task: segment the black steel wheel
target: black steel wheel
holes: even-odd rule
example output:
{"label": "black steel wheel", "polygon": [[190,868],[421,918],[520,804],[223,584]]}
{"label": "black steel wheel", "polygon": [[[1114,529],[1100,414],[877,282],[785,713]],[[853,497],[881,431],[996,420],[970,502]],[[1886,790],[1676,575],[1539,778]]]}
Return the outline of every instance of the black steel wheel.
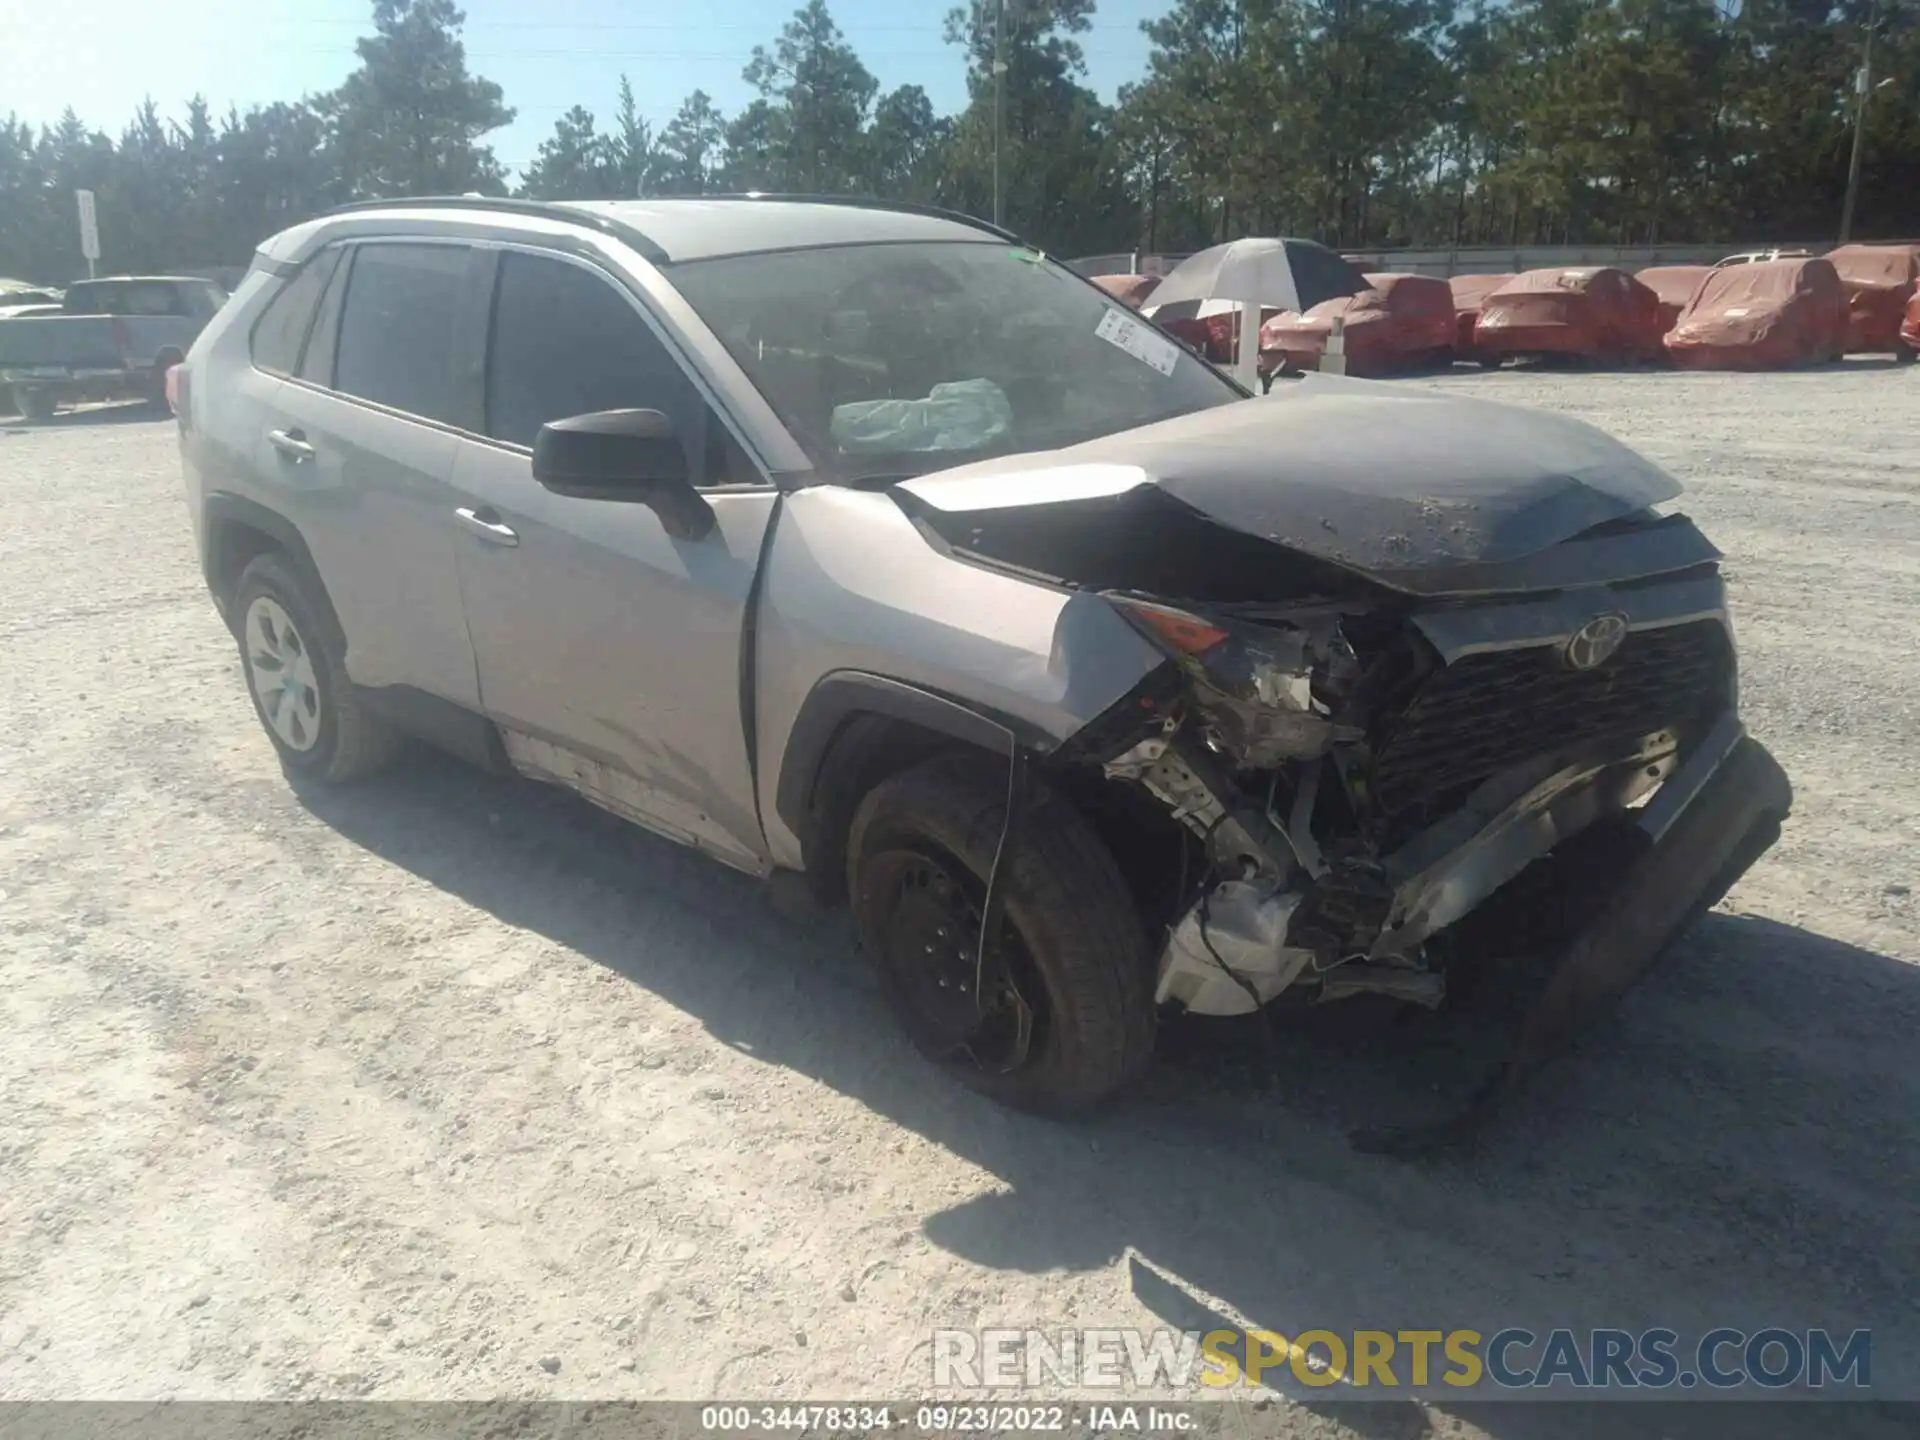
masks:
{"label": "black steel wheel", "polygon": [[889,1002],[918,1049],[963,1083],[1009,1105],[1054,1115],[1083,1113],[1125,1089],[1150,1059],[1153,1037],[1152,966],[1144,925],[1112,855],[1077,809],[1042,781],[1033,783],[1000,868],[1001,921],[983,965],[979,943],[988,885],[1006,814],[1006,762],[963,751],[939,757],[884,780],[860,802],[848,834],[849,895],[864,947],[876,966]]}
{"label": "black steel wheel", "polygon": [[963,864],[929,844],[922,849],[893,849],[871,856],[864,876],[874,889],[878,922],[875,959],[883,970],[889,988],[904,1004],[899,1007],[915,1044],[934,1059],[1000,1076],[1017,1070],[1030,1056],[1037,1017],[1047,1016],[1047,998],[1018,935],[1003,920],[993,951],[983,958],[980,947],[984,888]]}

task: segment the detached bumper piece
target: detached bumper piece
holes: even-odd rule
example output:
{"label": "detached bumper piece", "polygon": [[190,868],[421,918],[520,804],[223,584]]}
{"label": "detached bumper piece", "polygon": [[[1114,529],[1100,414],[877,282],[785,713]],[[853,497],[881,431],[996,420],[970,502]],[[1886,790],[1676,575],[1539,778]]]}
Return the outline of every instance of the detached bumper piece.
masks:
{"label": "detached bumper piece", "polygon": [[1641,810],[1634,824],[1633,855],[1618,872],[1595,919],[1555,953],[1481,978],[1511,1045],[1506,1060],[1474,1090],[1463,1112],[1434,1124],[1357,1133],[1353,1142],[1362,1149],[1407,1156],[1464,1146],[1517,1084],[1559,1054],[1585,1024],[1605,1013],[1693,921],[1717,902],[1777,839],[1793,802],[1789,779],[1767,750],[1746,734],[1737,717],[1728,714]]}

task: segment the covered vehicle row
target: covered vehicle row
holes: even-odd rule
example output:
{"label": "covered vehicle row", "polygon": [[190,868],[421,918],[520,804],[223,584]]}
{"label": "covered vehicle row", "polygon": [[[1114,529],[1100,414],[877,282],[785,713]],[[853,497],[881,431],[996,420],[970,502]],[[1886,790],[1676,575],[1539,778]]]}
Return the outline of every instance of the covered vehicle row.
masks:
{"label": "covered vehicle row", "polygon": [[[1347,374],[1384,377],[1458,359],[1496,366],[1511,358],[1540,358],[1609,365],[1669,362],[1691,368],[1760,369],[1826,362],[1848,353],[1890,353],[1905,362],[1920,352],[1920,328],[1913,306],[1920,275],[1920,244],[1848,245],[1821,257],[1795,252],[1754,253],[1734,264],[1653,266],[1633,274],[1612,266],[1551,267],[1514,274],[1459,275],[1446,279],[1394,272],[1365,273],[1311,242],[1248,240],[1202,252],[1157,283],[1143,276],[1102,276],[1096,282],[1219,365],[1248,361],[1239,328],[1241,314],[1259,314],[1258,367],[1263,376],[1285,367],[1322,368],[1336,328]],[[1321,291],[1317,297],[1295,287],[1292,266],[1303,261]],[[1278,264],[1287,283],[1249,278]]]}

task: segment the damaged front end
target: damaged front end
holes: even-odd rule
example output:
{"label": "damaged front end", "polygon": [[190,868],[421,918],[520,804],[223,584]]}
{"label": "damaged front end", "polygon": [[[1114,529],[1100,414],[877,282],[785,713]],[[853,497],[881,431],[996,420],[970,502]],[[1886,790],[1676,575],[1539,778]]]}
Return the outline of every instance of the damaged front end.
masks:
{"label": "damaged front end", "polygon": [[983,462],[900,485],[895,497],[928,539],[958,557],[1102,596],[1168,659],[1141,688],[1074,735],[1051,762],[1106,833],[1151,926],[1164,932],[1156,993],[1166,1006],[1215,1016],[1372,993],[1426,1006],[1492,995],[1514,1019],[1507,1075],[1543,1057],[1577,1020],[1620,991],[1771,844],[1792,801],[1785,775],[1738,721],[1734,654],[1718,551],[1684,515],[1658,513],[1680,488],[1661,468],[1590,426],[1539,411],[1311,377],[1267,399],[1156,424],[1048,454]]}
{"label": "damaged front end", "polygon": [[[1318,1002],[1369,993],[1434,1008],[1466,977],[1533,992],[1519,1013],[1511,1069],[1543,1057],[1581,1014],[1625,987],[1695,913],[1714,902],[1771,842],[1791,801],[1784,775],[1736,719],[1734,656],[1719,575],[1709,565],[1647,583],[1591,584],[1543,597],[1433,600],[1387,590],[1320,603],[1194,605],[1112,590],[1106,597],[1170,659],[1159,689],[1084,736],[1105,779],[1147,792],[1188,834],[1188,878],[1167,912],[1156,994],[1162,1005],[1202,1015],[1245,1015],[1277,1001]],[[1542,967],[1499,962],[1544,953],[1561,958]]]}

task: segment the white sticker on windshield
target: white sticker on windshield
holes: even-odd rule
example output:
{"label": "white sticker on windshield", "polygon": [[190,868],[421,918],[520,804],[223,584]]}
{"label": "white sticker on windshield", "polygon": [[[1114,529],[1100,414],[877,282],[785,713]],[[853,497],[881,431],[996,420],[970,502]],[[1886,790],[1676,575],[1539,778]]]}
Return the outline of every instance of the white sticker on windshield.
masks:
{"label": "white sticker on windshield", "polygon": [[1108,309],[1098,324],[1095,332],[1100,338],[1117,347],[1164,375],[1171,375],[1177,362],[1179,351],[1176,345],[1141,322],[1117,310]]}

